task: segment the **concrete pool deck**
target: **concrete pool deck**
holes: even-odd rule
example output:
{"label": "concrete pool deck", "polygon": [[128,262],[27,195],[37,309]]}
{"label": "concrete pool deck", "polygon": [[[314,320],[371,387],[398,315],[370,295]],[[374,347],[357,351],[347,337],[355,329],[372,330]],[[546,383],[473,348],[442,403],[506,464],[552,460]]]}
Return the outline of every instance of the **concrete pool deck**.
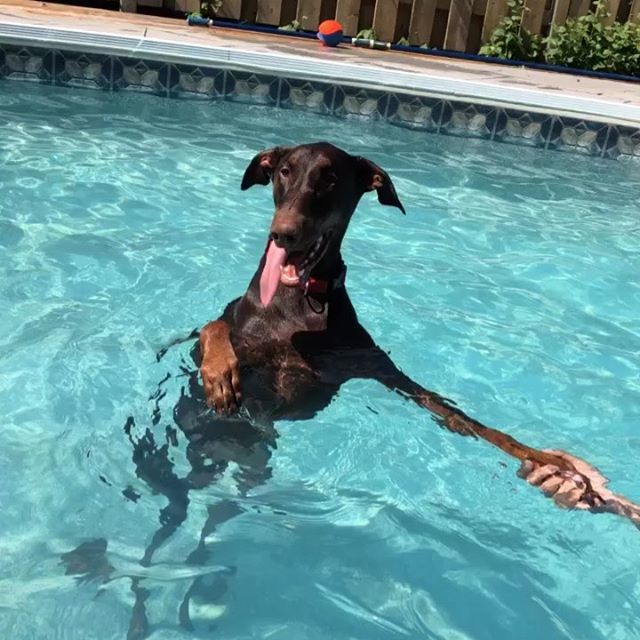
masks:
{"label": "concrete pool deck", "polygon": [[406,53],[364,50],[346,46],[335,49],[323,48],[317,41],[284,36],[279,37],[222,28],[190,27],[180,20],[21,0],[0,0],[0,43],[58,47],[62,49],[97,52],[190,64],[241,69],[309,80],[320,80],[418,95],[441,96],[463,101],[539,112],[610,124],[637,127],[640,123],[640,83],[600,79],[524,68]]}

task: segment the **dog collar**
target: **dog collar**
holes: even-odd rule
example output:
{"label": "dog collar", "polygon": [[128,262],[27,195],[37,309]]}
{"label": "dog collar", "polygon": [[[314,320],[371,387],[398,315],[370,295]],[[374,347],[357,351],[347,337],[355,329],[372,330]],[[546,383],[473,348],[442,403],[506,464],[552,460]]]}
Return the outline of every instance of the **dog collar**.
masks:
{"label": "dog collar", "polygon": [[309,277],[304,284],[301,283],[305,296],[312,295],[327,295],[333,291],[338,289],[344,286],[346,278],[346,265],[343,264],[340,273],[335,278],[328,280]]}

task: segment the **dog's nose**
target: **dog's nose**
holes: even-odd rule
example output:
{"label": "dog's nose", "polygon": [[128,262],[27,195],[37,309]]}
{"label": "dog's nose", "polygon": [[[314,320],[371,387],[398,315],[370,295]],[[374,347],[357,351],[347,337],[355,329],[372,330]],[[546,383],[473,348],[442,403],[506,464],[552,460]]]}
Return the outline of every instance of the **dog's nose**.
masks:
{"label": "dog's nose", "polygon": [[270,235],[271,241],[272,239],[279,248],[290,249],[295,246],[297,239],[296,229],[293,227],[285,226],[281,226],[276,228],[272,228]]}

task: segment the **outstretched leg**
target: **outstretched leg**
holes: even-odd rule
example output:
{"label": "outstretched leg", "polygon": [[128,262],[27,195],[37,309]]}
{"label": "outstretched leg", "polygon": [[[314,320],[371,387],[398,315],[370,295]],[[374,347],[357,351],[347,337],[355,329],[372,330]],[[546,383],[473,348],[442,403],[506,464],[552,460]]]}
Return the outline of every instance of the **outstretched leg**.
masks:
{"label": "outstretched leg", "polygon": [[418,384],[397,368],[387,354],[376,347],[364,353],[359,351],[355,360],[354,377],[364,377],[376,379],[390,389],[411,400],[431,413],[439,425],[455,433],[485,440],[521,462],[519,474],[531,484],[539,487],[561,507],[577,508],[598,512],[607,512],[626,517],[640,528],[640,506],[609,490],[606,479],[592,466],[583,460],[565,452],[553,450],[539,450],[525,445],[506,433],[485,425],[467,415],[450,401]]}

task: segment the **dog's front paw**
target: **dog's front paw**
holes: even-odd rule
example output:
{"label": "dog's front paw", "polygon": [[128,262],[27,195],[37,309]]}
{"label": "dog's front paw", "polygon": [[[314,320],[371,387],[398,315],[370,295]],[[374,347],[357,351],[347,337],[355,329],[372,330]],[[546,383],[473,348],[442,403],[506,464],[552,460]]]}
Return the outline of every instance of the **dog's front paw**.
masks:
{"label": "dog's front paw", "polygon": [[595,511],[600,510],[608,499],[613,495],[606,487],[607,481],[601,473],[585,461],[562,451],[550,450],[546,452],[557,456],[568,463],[565,468],[552,464],[537,464],[529,460],[524,460],[517,474],[531,484],[540,488],[546,496],[552,498],[557,505],[563,508],[588,510]]}
{"label": "dog's front paw", "polygon": [[238,361],[234,354],[223,357],[218,356],[203,361],[200,371],[206,400],[209,407],[214,408],[217,413],[229,414],[237,411],[242,399],[240,386]]}

